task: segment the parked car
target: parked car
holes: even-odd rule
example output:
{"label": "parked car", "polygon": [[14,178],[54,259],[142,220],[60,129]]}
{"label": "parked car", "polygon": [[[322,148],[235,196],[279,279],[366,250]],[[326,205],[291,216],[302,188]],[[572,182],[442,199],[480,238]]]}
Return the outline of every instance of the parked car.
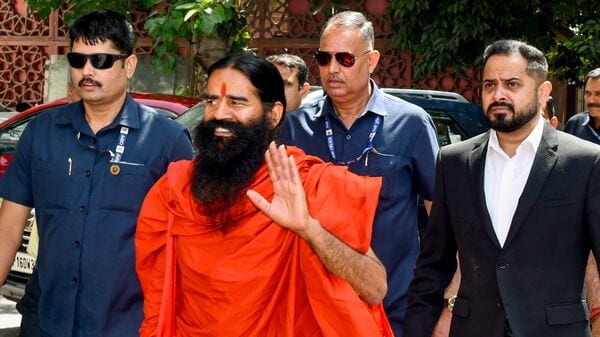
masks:
{"label": "parked car", "polygon": [[[442,146],[468,139],[485,131],[489,128],[489,123],[483,113],[480,105],[473,104],[458,93],[443,91],[415,89],[383,88],[381,89],[387,93],[417,105],[421,107],[430,114],[436,127],[439,144]],[[324,94],[322,89],[317,86],[312,86],[310,92],[302,102],[306,102],[317,99]]]}
{"label": "parked car", "polygon": [[[15,301],[21,298],[24,292],[25,285],[31,274],[35,265],[36,257],[27,252],[37,251],[37,246],[28,248],[31,238],[35,238],[34,219],[35,209],[31,214],[27,221],[21,246],[17,253],[9,274],[4,285],[0,289],[0,295]],[[68,103],[67,98],[56,100],[30,108],[0,124],[0,180],[12,159],[18,141],[27,124],[34,118],[48,110]],[[170,118],[175,118],[199,102],[198,98],[180,96],[133,92],[132,96],[137,102],[154,108],[160,113]],[[37,242],[32,242],[32,245],[37,245]]]}
{"label": "parked car", "polygon": [[[41,113],[52,108],[68,104],[68,100],[63,98],[35,106],[20,113],[5,121],[0,123],[0,178],[1,178],[10,162],[17,143],[22,133],[29,122]],[[141,93],[134,92],[130,94],[137,102],[154,108],[160,113],[172,119],[181,114],[200,101],[200,99],[192,97],[169,95],[165,94]]]}
{"label": "parked car", "polygon": [[[420,106],[431,115],[437,130],[437,135],[440,146],[442,146],[468,139],[485,131],[489,128],[489,124],[484,115],[480,106],[475,104],[469,103],[464,97],[457,93],[431,90],[387,88],[383,88],[384,92],[388,93]],[[204,114],[204,107],[201,102],[175,119],[189,129],[193,136],[195,131],[195,127],[202,121]],[[310,93],[302,102],[306,102],[313,100],[323,95],[323,91],[318,87],[313,86]]]}

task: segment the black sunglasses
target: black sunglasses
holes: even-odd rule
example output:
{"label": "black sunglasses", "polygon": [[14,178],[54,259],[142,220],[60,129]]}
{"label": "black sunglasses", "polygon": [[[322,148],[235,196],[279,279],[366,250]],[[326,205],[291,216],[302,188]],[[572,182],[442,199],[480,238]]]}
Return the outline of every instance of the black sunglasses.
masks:
{"label": "black sunglasses", "polygon": [[358,58],[372,51],[369,50],[358,56],[354,56],[351,52],[337,52],[332,55],[331,53],[324,51],[317,51],[314,56],[317,62],[321,66],[325,66],[329,64],[333,56],[335,56],[336,61],[341,65],[345,67],[352,67],[355,63],[357,58]]}
{"label": "black sunglasses", "polygon": [[97,69],[108,69],[112,67],[115,61],[127,57],[127,54],[118,54],[118,55],[102,53],[90,54],[86,54],[71,52],[67,53],[68,61],[71,67],[79,69],[84,67],[88,59],[90,60],[93,67]]}

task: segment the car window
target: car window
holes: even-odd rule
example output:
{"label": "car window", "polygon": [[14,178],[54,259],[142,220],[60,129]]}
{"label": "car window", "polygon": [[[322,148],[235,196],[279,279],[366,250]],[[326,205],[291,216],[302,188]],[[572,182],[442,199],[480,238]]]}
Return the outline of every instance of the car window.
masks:
{"label": "car window", "polygon": [[33,119],[28,117],[28,119],[20,121],[16,124],[12,125],[1,132],[0,133],[0,153],[5,154],[14,152],[16,145],[28,123]]}
{"label": "car window", "polygon": [[175,119],[179,123],[185,126],[189,131],[192,139],[195,139],[195,134],[196,126],[200,124],[204,117],[204,109],[205,107],[203,103],[199,103],[191,108]]}
{"label": "car window", "polygon": [[438,141],[440,146],[444,146],[450,144],[459,142],[464,139],[468,138],[460,129],[456,122],[444,111],[438,110],[428,109],[426,110],[432,118],[436,128]]}
{"label": "car window", "polygon": [[155,110],[160,114],[171,119],[173,119],[177,117],[177,114],[174,112],[170,110],[158,107],[154,107]]}

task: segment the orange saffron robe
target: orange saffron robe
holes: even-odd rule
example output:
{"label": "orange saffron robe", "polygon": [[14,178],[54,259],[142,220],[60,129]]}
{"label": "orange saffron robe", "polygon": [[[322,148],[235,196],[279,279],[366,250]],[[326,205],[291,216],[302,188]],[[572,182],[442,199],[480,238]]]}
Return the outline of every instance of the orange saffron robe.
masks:
{"label": "orange saffron robe", "polygon": [[[212,227],[191,195],[192,161],[180,161],[169,166],[167,174],[160,179],[147,195],[140,213],[136,234],[136,253],[137,271],[144,294],[144,319],[139,336],[165,336],[331,337],[359,337],[393,336],[382,305],[370,305],[362,301],[347,282],[328,272],[310,247],[303,239],[269,219],[245,197],[233,210],[237,223],[226,233]],[[353,248],[364,253],[369,249],[372,225],[381,183],[381,178],[360,177],[349,172],[346,168],[323,163],[320,159],[306,155],[298,148],[288,147],[288,153],[294,155],[305,188],[310,214],[337,237]],[[267,168],[263,164],[249,186],[269,200],[273,199],[273,191]],[[169,213],[173,219],[170,233],[174,249],[167,249]]]}

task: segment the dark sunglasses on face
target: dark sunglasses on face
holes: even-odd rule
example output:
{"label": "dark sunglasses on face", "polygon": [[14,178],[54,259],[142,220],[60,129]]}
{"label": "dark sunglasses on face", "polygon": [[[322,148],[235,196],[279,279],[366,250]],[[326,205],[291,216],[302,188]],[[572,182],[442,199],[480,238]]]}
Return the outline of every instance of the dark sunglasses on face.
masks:
{"label": "dark sunglasses on face", "polygon": [[357,58],[365,55],[372,51],[369,50],[358,56],[354,56],[351,52],[337,52],[332,55],[332,53],[324,51],[317,51],[314,56],[315,59],[320,66],[325,66],[329,64],[333,56],[334,56],[337,62],[341,65],[345,67],[352,67],[355,63]]}
{"label": "dark sunglasses on face", "polygon": [[68,61],[71,67],[79,69],[84,67],[88,58],[95,69],[108,69],[112,67],[115,61],[127,57],[127,55],[123,54],[108,54],[104,53],[88,54],[77,53],[73,52],[69,52],[67,55]]}

